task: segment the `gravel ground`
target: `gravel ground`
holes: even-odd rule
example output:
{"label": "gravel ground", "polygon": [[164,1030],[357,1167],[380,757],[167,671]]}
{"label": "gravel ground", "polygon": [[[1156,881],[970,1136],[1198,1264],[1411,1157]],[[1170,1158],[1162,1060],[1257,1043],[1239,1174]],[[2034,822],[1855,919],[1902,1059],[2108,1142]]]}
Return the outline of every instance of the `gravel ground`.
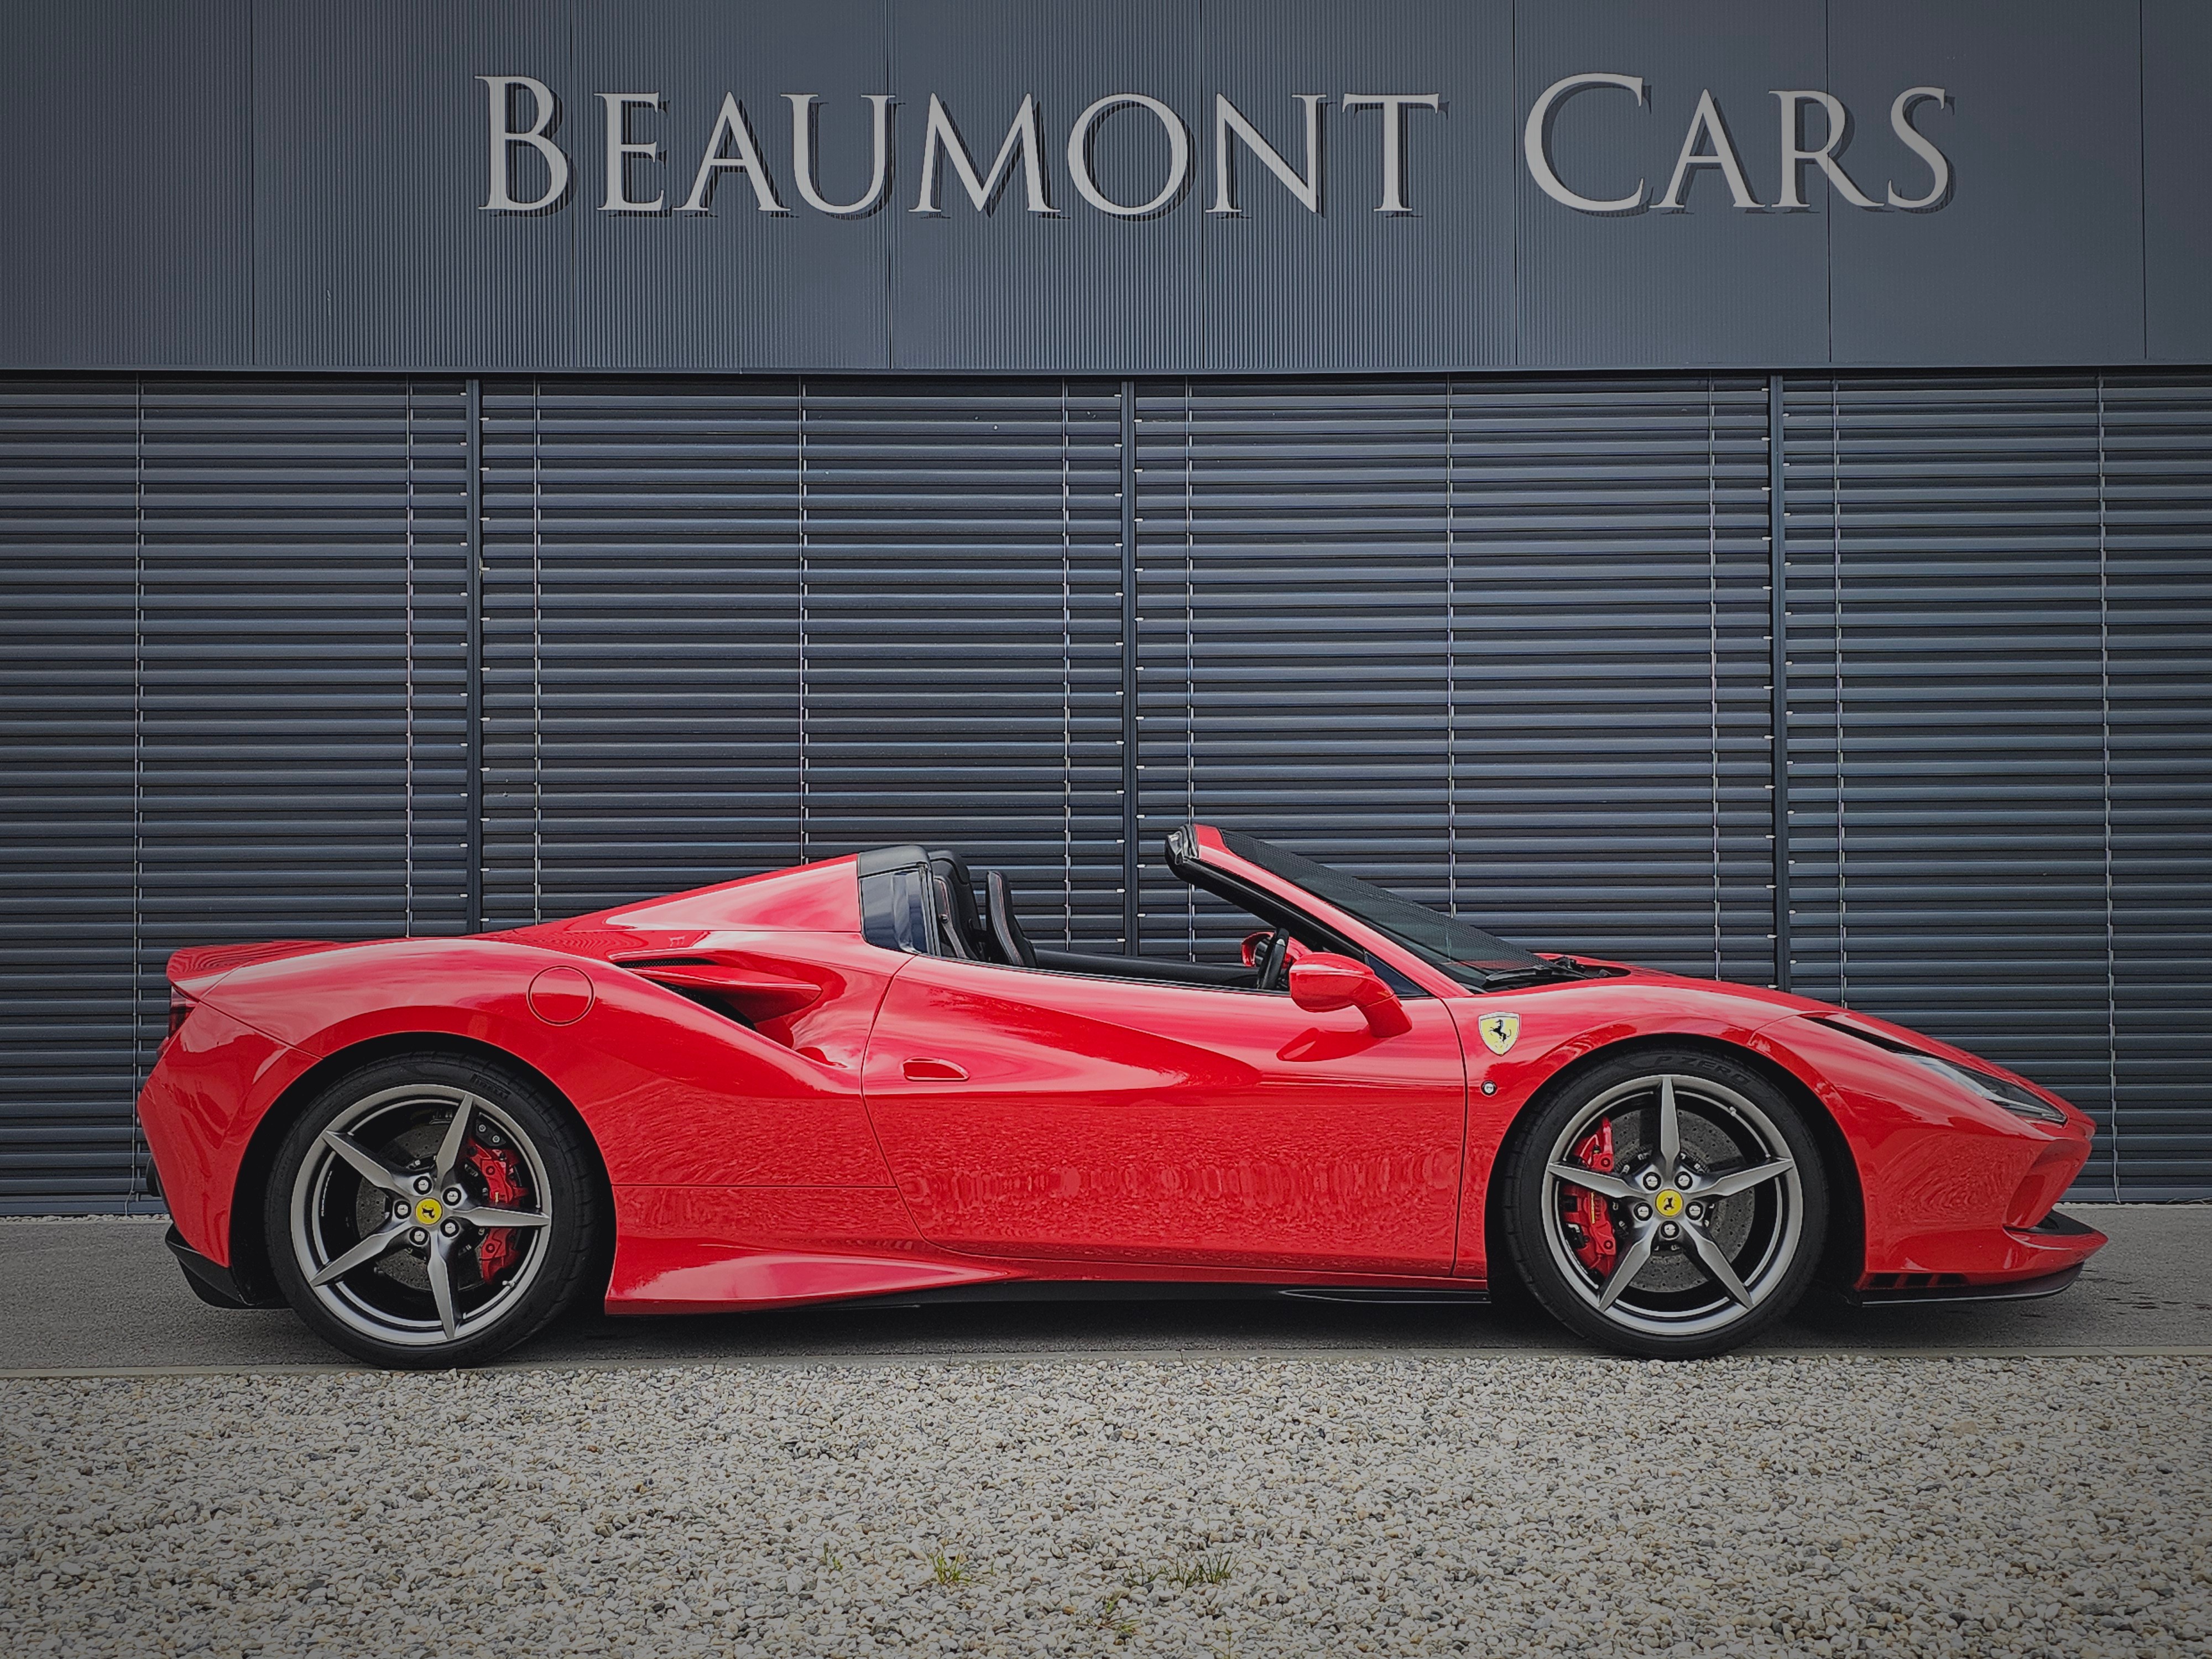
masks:
{"label": "gravel ground", "polygon": [[8,1382],[0,1391],[0,1638],[13,1653],[432,1653],[1238,1655],[1744,1651],[2112,1655],[2203,1653],[2212,1635],[2212,1361],[2178,1358],[2028,1361],[1744,1358],[1692,1366],[1510,1356],[1459,1360],[1036,1363]]}

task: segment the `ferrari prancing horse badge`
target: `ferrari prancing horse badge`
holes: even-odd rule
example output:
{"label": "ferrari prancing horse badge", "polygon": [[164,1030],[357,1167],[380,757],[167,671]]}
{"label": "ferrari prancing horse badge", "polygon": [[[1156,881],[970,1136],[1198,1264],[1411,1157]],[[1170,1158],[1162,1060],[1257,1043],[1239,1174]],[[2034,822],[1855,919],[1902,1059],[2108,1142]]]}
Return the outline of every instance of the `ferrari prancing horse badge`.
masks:
{"label": "ferrari prancing horse badge", "polygon": [[1512,1013],[1482,1014],[1478,1022],[1478,1029],[1486,1046],[1495,1054],[1502,1055],[1512,1048],[1517,1036],[1520,1023],[1519,1015]]}

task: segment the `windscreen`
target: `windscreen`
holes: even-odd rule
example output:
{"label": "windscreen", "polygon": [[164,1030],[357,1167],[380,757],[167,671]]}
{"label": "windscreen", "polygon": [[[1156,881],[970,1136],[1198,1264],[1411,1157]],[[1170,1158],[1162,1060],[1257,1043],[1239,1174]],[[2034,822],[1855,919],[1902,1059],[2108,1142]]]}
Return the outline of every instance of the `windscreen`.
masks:
{"label": "windscreen", "polygon": [[1401,945],[1464,983],[1479,987],[1489,975],[1546,967],[1545,960],[1520,946],[1346,873],[1248,835],[1219,831],[1224,845],[1238,857],[1294,884]]}

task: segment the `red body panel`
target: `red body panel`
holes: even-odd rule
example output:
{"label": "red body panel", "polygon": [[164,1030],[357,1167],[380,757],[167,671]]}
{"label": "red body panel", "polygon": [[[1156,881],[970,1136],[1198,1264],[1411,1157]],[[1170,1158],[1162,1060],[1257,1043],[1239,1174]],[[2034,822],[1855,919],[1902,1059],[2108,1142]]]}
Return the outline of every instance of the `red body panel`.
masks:
{"label": "red body panel", "polygon": [[[2101,1235],[2029,1237],[2026,1224],[2039,1220],[2075,1178],[2090,1154],[2091,1124],[2070,1106],[2065,1127],[2037,1124],[1968,1097],[1925,1072],[1815,1020],[1800,1018],[1765,1028],[1756,1047],[1797,1075],[1829,1107],[1859,1163],[1863,1194],[1867,1273],[1956,1273],[1974,1283],[2042,1276],[2084,1259],[2106,1242]],[[1914,1038],[1930,1051],[1991,1070],[1969,1054]],[[2025,1184],[2038,1196],[2031,1205],[2015,1203]]]}
{"label": "red body panel", "polygon": [[1006,1267],[946,1260],[920,1238],[896,1191],[886,1187],[684,1188],[656,1186],[616,1188],[618,1245],[606,1302],[612,1311],[726,1310],[947,1286],[1013,1276]]}
{"label": "red body panel", "polygon": [[[1486,1278],[1483,1222],[1498,1152],[1516,1117],[1565,1066],[1622,1042],[1689,1038],[1733,1046],[1799,1080],[1841,1129],[1864,1197],[1865,1275],[1934,1273],[1986,1283],[2040,1277],[2087,1256],[2104,1239],[2033,1229],[2088,1156],[2089,1122],[2069,1107],[2063,1126],[2029,1121],[1809,1014],[1829,1015],[1984,1072],[1997,1069],[1939,1043],[1796,996],[1642,971],[1479,994],[1228,850],[1201,826],[1200,856],[1306,909],[1430,993],[1403,999],[1407,1030],[1352,1009],[1310,1013],[1279,994],[1011,968],[879,949],[862,938],[854,860],[839,860],[500,935],[340,946],[309,942],[180,953],[172,975],[198,1005],[152,1072],[139,1109],[175,1221],[194,1249],[228,1264],[246,1148],[271,1108],[319,1061],[373,1042],[459,1038],[507,1054],[544,1076],[584,1119],[615,1188],[617,1239],[608,1306],[635,1311],[757,1307],[1017,1278],[1469,1285]],[[1518,1036],[1502,1056],[1485,1047],[1475,1022],[1492,1012],[1519,1015]]]}
{"label": "red body panel", "polygon": [[[1772,992],[1633,969],[1625,977],[1572,981],[1451,1000],[1465,1034],[1471,1087],[1466,1205],[1481,1204],[1500,1148],[1513,1121],[1551,1079],[1577,1059],[1625,1041],[1686,1036],[1724,1042],[1764,1056],[1805,1083],[1834,1116],[1854,1161],[1865,1200],[1865,1273],[1958,1273],[1974,1283],[2043,1276],[2084,1258],[2104,1243],[2101,1235],[2024,1240],[2007,1220],[2039,1221],[2077,1174],[2090,1152],[2090,1121],[2069,1107],[2065,1127],[2033,1123],[1954,1088],[1923,1069],[1804,1015],[1836,1016],[1826,1004]],[[1479,1015],[1516,1012],[1520,1034],[1505,1056],[1490,1054],[1474,1029]],[[1480,1229],[1462,1228],[1458,1273],[1479,1280],[1487,1276]],[[1867,1025],[1987,1072],[1999,1069],[1948,1046],[1869,1020]],[[2039,1167],[2041,1204],[2025,1217],[2014,1214],[2014,1194]]]}
{"label": "red body panel", "polygon": [[219,1009],[202,1006],[165,1046],[138,1099],[138,1113],[173,1221],[188,1244],[219,1264],[229,1265],[233,1201],[258,1202],[258,1195],[236,1193],[240,1164],[254,1130],[273,1102],[313,1063],[315,1056],[257,1031]]}
{"label": "red body panel", "polygon": [[806,865],[549,925],[558,929],[587,931],[599,927],[647,933],[688,929],[859,934],[860,925],[854,860],[850,856]]}
{"label": "red body panel", "polygon": [[1378,1040],[1358,1011],[1309,1014],[1281,994],[1099,979],[961,961],[918,957],[896,980],[879,1014],[865,1074],[868,1103],[888,1158],[921,1232],[942,1247],[981,1255],[1135,1263],[1306,1268],[1321,1272],[1448,1273],[1452,1258],[1465,1105],[1459,1045],[1449,1016],[1437,1000],[1417,1001],[1412,1030]]}
{"label": "red body panel", "polygon": [[[205,1000],[246,1024],[319,1058],[368,1041],[408,1032],[450,1033],[510,1053],[546,1077],[584,1115],[615,1184],[885,1184],[889,1178],[860,1103],[857,1053],[811,1059],[621,968],[595,963],[586,970],[594,994],[586,1016],[555,1024],[531,1010],[530,987],[549,966],[575,973],[574,959],[510,941],[414,940],[316,955],[289,974],[248,968],[222,981]],[[861,1028],[890,976],[866,964],[836,975],[840,989],[815,1022],[849,1000],[866,1005],[848,1023]],[[823,936],[812,955],[835,954],[839,936]]]}

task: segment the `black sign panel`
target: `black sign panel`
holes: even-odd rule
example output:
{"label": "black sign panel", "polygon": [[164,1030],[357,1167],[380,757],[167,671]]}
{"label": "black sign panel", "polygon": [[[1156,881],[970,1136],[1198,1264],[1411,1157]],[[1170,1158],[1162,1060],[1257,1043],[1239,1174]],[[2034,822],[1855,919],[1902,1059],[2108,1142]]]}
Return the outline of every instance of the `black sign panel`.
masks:
{"label": "black sign panel", "polygon": [[1196,373],[1538,368],[1910,366],[2193,361],[2206,351],[2202,260],[2212,228],[2201,149],[2205,23],[2186,0],[2098,6],[2066,0],[1692,0],[1633,6],[1589,0],[1131,0],[1064,6],[989,0],[820,0],[804,8],[676,0],[642,9],[607,0],[161,9],[89,0],[21,16],[0,76],[20,154],[39,158],[10,228],[0,364],[29,367]]}

